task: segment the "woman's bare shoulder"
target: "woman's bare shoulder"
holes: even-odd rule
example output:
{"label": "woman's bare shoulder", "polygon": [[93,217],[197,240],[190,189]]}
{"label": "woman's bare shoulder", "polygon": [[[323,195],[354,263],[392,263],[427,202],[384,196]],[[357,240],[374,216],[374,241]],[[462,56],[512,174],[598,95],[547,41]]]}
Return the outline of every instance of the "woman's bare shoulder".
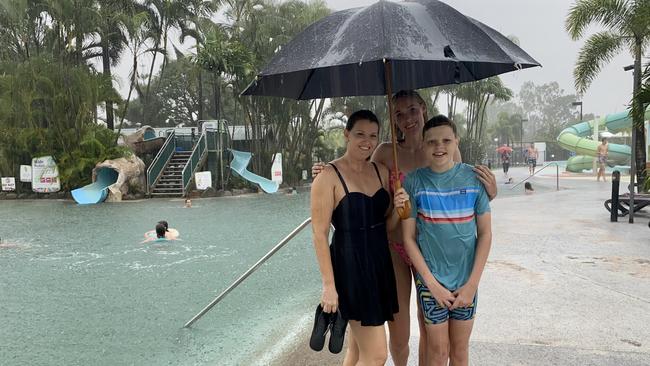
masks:
{"label": "woman's bare shoulder", "polygon": [[382,142],[376,149],[371,160],[388,166],[391,158],[392,148],[392,143],[388,142]]}

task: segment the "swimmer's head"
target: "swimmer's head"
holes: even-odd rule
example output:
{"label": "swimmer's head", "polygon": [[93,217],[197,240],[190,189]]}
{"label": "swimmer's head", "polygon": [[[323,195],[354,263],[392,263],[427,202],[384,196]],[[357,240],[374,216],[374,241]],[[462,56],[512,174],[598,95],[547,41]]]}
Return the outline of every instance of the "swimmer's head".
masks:
{"label": "swimmer's head", "polygon": [[165,238],[166,229],[164,225],[162,223],[158,223],[155,228],[157,238]]}
{"label": "swimmer's head", "polygon": [[168,222],[164,220],[162,220],[157,223],[163,225],[163,226],[165,230],[165,231],[169,231],[168,229],[169,227]]}
{"label": "swimmer's head", "polygon": [[525,182],[525,185],[524,183],[525,190],[533,191],[534,190],[531,183],[529,182]]}

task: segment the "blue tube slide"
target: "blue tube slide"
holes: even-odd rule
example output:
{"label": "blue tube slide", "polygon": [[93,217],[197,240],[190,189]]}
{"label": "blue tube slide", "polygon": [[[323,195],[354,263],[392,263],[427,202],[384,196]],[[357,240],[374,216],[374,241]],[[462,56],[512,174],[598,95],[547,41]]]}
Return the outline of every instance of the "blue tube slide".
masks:
{"label": "blue tube slide", "polygon": [[116,182],[118,177],[118,172],[111,168],[106,167],[104,168],[99,168],[96,177],[96,181],[81,188],[76,189],[71,192],[74,199],[78,204],[95,204],[103,202],[106,198],[108,194],[108,187]]}

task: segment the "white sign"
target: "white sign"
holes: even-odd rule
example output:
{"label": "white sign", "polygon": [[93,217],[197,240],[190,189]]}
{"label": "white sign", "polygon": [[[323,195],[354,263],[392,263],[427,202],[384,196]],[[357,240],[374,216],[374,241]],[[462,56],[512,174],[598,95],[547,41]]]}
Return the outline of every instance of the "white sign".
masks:
{"label": "white sign", "polygon": [[276,153],[274,156],[273,163],[271,169],[272,169],[271,176],[271,180],[278,183],[278,185],[282,183],[283,179],[282,178],[282,157],[281,153]]}
{"label": "white sign", "polygon": [[15,182],[15,178],[13,177],[2,177],[1,180],[1,187],[2,191],[15,191],[16,187]]}
{"label": "white sign", "polygon": [[23,182],[32,182],[32,169],[31,165],[20,165],[20,181]]}
{"label": "white sign", "polygon": [[60,183],[58,169],[52,156],[45,156],[32,159],[32,189],[34,192],[43,193],[58,192],[60,189]]}
{"label": "white sign", "polygon": [[210,171],[204,171],[202,172],[196,172],[195,174],[195,178],[196,188],[199,190],[205,190],[211,187],[212,180],[211,173]]}

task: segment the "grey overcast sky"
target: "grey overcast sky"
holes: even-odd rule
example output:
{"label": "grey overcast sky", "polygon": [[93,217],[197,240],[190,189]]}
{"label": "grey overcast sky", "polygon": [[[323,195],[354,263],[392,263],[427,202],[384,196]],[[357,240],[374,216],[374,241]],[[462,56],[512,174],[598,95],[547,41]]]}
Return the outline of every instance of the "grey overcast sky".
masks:
{"label": "grey overcast sky", "polygon": [[[442,0],[461,12],[482,22],[499,31],[506,36],[513,35],[519,39],[521,47],[542,64],[543,68],[533,68],[507,74],[500,76],[506,85],[518,93],[522,84],[527,81],[533,81],[536,85],[556,81],[567,94],[575,93],[572,73],[578,53],[584,41],[572,41],[565,31],[564,24],[568,12],[574,1],[566,0]],[[599,115],[619,112],[626,109],[631,96],[632,84],[632,73],[623,71],[622,67],[632,63],[632,56],[625,52],[616,57],[606,66],[602,70],[583,97],[583,110],[585,114],[590,112]],[[373,0],[325,0],[332,10],[339,10],[373,4]],[[129,68],[128,61],[130,57],[125,57],[117,72],[121,79],[119,88],[124,96],[128,90],[128,76]],[[589,32],[599,31],[596,27]],[[142,60],[141,65],[150,61]]]}

